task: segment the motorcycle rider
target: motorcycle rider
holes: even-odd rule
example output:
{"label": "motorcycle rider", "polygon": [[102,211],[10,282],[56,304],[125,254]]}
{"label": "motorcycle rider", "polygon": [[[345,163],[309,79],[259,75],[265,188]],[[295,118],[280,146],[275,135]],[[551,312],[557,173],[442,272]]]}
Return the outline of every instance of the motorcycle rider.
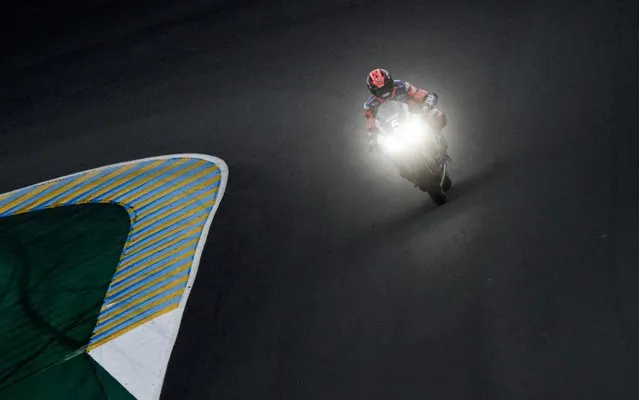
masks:
{"label": "motorcycle rider", "polygon": [[[434,107],[438,100],[437,94],[419,88],[406,81],[398,80],[394,80],[391,75],[387,70],[380,68],[376,68],[369,73],[366,80],[367,87],[371,94],[368,98],[364,105],[364,115],[367,121],[367,128],[369,143],[369,148],[371,151],[376,147],[379,130],[376,125],[375,120],[379,107],[387,101],[397,101],[420,107],[430,121],[435,126],[436,136],[445,157],[449,158],[447,152],[447,144],[441,132],[447,124],[447,118],[445,113]],[[433,107],[429,109],[429,105]]]}

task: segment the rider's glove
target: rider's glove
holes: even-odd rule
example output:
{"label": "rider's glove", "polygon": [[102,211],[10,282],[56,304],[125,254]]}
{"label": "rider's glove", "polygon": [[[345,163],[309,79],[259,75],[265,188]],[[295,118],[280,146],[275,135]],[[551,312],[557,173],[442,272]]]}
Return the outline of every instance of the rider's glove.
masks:
{"label": "rider's glove", "polygon": [[426,97],[424,102],[424,106],[427,108],[431,108],[435,106],[437,104],[438,100],[438,96],[436,93],[432,92],[430,92]]}

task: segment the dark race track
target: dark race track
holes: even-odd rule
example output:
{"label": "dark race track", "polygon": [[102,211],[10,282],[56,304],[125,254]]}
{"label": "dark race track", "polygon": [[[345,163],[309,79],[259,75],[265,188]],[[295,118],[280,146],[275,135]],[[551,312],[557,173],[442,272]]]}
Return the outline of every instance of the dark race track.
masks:
{"label": "dark race track", "polygon": [[[169,367],[163,399],[225,399],[636,399],[639,395],[639,309],[636,230],[639,169],[635,123],[637,96],[637,5],[630,0],[501,5],[457,0],[427,4],[415,1],[390,2],[361,2],[348,6],[345,1],[331,0],[317,5],[316,13],[294,8],[281,15],[258,2],[246,7],[196,14],[1,76],[0,144],[3,191],[109,163],[169,153],[196,152],[221,156],[230,166],[230,181],[212,230]],[[364,75],[378,64],[391,69],[395,76],[440,93],[440,107],[449,114],[453,188],[450,203],[440,208],[366,151],[361,107],[365,99]]]}

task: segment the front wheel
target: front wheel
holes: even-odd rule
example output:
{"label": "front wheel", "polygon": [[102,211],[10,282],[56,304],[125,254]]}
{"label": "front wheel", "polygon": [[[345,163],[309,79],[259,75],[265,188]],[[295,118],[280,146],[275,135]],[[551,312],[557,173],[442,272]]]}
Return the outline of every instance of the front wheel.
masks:
{"label": "front wheel", "polygon": [[443,186],[441,183],[443,179],[435,179],[428,173],[424,173],[419,181],[421,182],[418,186],[421,191],[425,192],[429,195],[433,202],[438,205],[442,205],[447,201],[447,197],[444,192]]}
{"label": "front wheel", "polygon": [[429,187],[425,188],[425,190],[435,204],[440,205],[441,205],[447,202],[447,197],[444,192],[443,188],[439,185],[430,185]]}
{"label": "front wheel", "polygon": [[448,191],[451,187],[452,185],[452,181],[448,173],[447,171],[442,182],[442,187],[444,191]]}

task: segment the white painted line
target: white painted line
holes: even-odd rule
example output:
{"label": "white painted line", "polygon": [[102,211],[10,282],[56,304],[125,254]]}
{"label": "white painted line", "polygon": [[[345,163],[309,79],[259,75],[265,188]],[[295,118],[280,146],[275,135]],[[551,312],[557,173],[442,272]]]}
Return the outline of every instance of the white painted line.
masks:
{"label": "white painted line", "polygon": [[[178,335],[185,307],[196,278],[201,257],[214,216],[222,200],[228,180],[228,167],[224,161],[215,157],[197,154],[177,154],[168,156],[154,157],[102,167],[101,169],[154,160],[186,157],[199,158],[212,162],[219,167],[221,177],[217,197],[203,228],[196,248],[188,280],[177,309],[148,322],[89,352],[92,358],[108,371],[139,400],[159,400],[170,356]],[[139,358],[146,357],[145,361]]]}

